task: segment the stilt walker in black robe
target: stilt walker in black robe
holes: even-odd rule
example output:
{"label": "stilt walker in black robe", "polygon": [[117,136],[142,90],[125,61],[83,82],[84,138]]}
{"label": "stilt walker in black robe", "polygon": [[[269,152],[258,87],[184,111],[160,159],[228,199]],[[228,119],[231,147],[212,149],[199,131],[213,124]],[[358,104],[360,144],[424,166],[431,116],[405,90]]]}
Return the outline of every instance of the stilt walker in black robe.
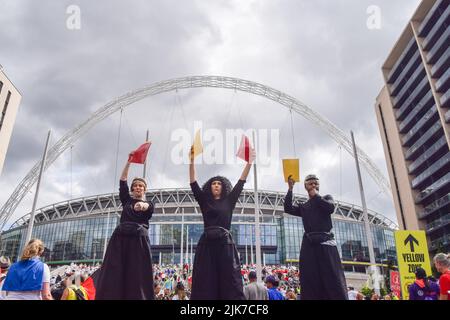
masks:
{"label": "stilt walker in black robe", "polygon": [[300,274],[301,296],[302,300],[348,300],[346,282],[334,235],[331,231],[333,226],[332,225],[331,215],[334,211],[334,203],[333,198],[329,195],[321,196],[318,194],[319,188],[319,179],[314,175],[308,175],[305,179],[305,187],[309,196],[309,200],[304,203],[297,206],[292,205],[293,196],[292,191],[295,181],[289,177],[288,183],[289,189],[285,199],[284,208],[286,213],[302,218],[305,232],[302,241],[299,266]]}
{"label": "stilt walker in black robe", "polygon": [[128,161],[122,173],[120,181],[120,198],[123,208],[119,224],[114,231],[109,241],[105,257],[99,273],[96,289],[96,300],[153,300],[154,296],[152,263],[149,238],[148,233],[149,221],[153,214],[154,206],[151,201],[145,201],[145,193],[147,186],[146,181],[141,178],[134,178],[131,185],[131,196],[127,182],[127,179],[130,162]]}
{"label": "stilt walker in black robe", "polygon": [[237,184],[232,188],[229,180],[221,176],[217,176],[210,179],[200,188],[195,178],[194,155],[193,148],[191,148],[190,183],[194,196],[199,204],[202,213],[204,224],[204,231],[197,245],[193,268],[191,300],[245,300],[240,265],[241,265],[237,249],[230,232],[231,223],[233,210],[240,195],[254,159],[253,152]]}

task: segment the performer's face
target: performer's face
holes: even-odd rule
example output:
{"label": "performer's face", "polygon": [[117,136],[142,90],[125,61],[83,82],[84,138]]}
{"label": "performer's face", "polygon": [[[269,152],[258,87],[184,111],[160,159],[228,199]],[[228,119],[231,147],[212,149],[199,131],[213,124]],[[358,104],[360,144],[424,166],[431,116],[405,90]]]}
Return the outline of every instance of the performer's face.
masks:
{"label": "performer's face", "polygon": [[319,187],[320,185],[318,180],[310,180],[305,183],[305,188],[307,191],[309,195],[314,189],[318,192],[319,191]]}
{"label": "performer's face", "polygon": [[138,198],[142,198],[145,192],[146,188],[144,183],[139,181],[136,181],[132,186],[132,192],[134,197]]}
{"label": "performer's face", "polygon": [[222,193],[222,185],[221,181],[213,181],[211,184],[211,190],[212,194],[215,199],[220,198],[220,197]]}

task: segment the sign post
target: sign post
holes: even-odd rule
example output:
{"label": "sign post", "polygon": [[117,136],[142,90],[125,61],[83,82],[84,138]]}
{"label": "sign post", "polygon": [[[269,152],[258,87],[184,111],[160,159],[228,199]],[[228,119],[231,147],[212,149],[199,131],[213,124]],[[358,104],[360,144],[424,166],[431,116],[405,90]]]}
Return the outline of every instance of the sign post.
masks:
{"label": "sign post", "polygon": [[394,231],[396,245],[398,265],[399,269],[402,296],[404,300],[409,300],[409,294],[408,289],[409,285],[413,284],[415,280],[415,270],[420,267],[424,269],[427,275],[431,275],[431,265],[426,238],[425,231],[419,231],[403,230],[403,231]]}

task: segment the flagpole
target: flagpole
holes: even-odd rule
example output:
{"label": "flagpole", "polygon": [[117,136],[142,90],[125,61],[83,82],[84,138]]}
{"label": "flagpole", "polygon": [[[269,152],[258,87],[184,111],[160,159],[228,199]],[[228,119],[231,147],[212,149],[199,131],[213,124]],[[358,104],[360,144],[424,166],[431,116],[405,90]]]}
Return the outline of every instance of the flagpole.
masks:
{"label": "flagpole", "polygon": [[181,232],[181,236],[180,253],[180,263],[182,267],[183,265],[183,249],[184,243],[184,210],[182,210],[182,215]]}
{"label": "flagpole", "polygon": [[[256,257],[256,270],[257,274],[258,282],[262,282],[262,278],[261,255],[261,240],[260,229],[259,206],[259,199],[257,187],[257,172],[256,159],[254,159],[254,165],[253,163],[254,173],[254,183],[255,217],[255,223]],[[256,145],[255,134],[253,130],[252,134],[253,138],[253,146],[256,151]]]}
{"label": "flagpole", "polygon": [[246,236],[245,241],[246,239],[245,248],[245,258],[246,264],[248,267],[248,248],[247,250],[248,246],[248,239]]}
{"label": "flagpole", "polygon": [[251,265],[254,265],[254,261],[253,246],[253,236],[251,233],[250,238],[250,261]]}
{"label": "flagpole", "polygon": [[189,264],[189,234],[188,225],[186,225],[186,246],[185,259],[185,263]]}
{"label": "flagpole", "polygon": [[48,150],[49,141],[51,136],[51,130],[49,130],[48,133],[45,145],[45,147],[40,168],[34,199],[33,201],[31,214],[27,230],[24,246],[28,245],[27,244],[31,239],[32,234],[34,225],[35,211],[38,198],[42,176],[47,156]]}
{"label": "flagpole", "polygon": [[190,261],[190,270],[192,269],[193,263],[193,240],[191,237],[191,246]]}
{"label": "flagpole", "polygon": [[[146,175],[147,163],[147,158],[146,158],[144,163],[143,170],[143,178],[146,179]],[[149,138],[149,131],[147,128],[146,138],[146,142],[148,142]]]}
{"label": "flagpole", "polygon": [[106,255],[107,245],[107,239],[108,233],[110,222],[110,214],[111,210],[109,207],[108,211],[107,226],[105,232],[104,244],[103,257],[103,261],[105,256]]}
{"label": "flagpole", "polygon": [[375,258],[372,237],[372,235],[368,218],[368,214],[367,209],[362,181],[360,169],[358,156],[353,131],[351,131],[351,135],[355,160],[360,192],[361,199],[363,210],[363,214],[365,229],[367,240],[369,252],[370,266],[374,275],[374,280],[375,278],[374,285],[375,292],[378,296],[380,293],[378,278],[378,269],[375,263]]}

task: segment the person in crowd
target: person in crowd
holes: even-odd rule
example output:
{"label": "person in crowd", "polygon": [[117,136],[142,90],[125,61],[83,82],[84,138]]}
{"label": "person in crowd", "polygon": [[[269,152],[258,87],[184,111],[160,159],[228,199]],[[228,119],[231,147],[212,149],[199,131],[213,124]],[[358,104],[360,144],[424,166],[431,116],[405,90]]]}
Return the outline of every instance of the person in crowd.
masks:
{"label": "person in crowd", "polygon": [[178,282],[176,288],[175,294],[172,299],[173,300],[188,300],[188,298],[185,291],[185,288],[182,282]]}
{"label": "person in crowd", "polygon": [[154,284],[154,295],[156,300],[160,300],[162,299],[161,286],[159,282],[160,281],[155,281]]}
{"label": "person in crowd", "polygon": [[440,291],[439,300],[450,300],[450,254],[438,253],[433,259],[434,264],[437,271],[442,274],[439,279],[439,283]]}
{"label": "person in crowd", "polygon": [[133,153],[130,153],[129,158],[121,175],[119,193],[121,203],[123,208],[119,224],[114,231],[109,242],[100,272],[96,289],[96,300],[153,300],[154,296],[152,262],[149,235],[149,222],[154,210],[153,202],[144,200],[147,184],[143,178],[133,178],[131,185],[131,196],[127,182],[129,169]]}
{"label": "person in crowd", "polygon": [[1,256],[0,259],[0,300],[4,300],[6,296],[6,292],[2,290],[4,279],[6,278],[8,270],[11,264],[11,262],[9,258],[4,256]]}
{"label": "person in crowd", "polygon": [[302,287],[302,300],[348,300],[347,289],[346,282],[335,238],[332,232],[332,222],[331,215],[334,211],[335,206],[333,198],[329,195],[323,196],[319,195],[319,178],[315,175],[308,175],[305,179],[305,188],[308,193],[309,199],[303,204],[297,206],[292,204],[293,199],[293,187],[295,183],[291,176],[288,179],[288,190],[284,204],[284,209],[286,213],[303,218],[302,219],[305,231],[300,252],[300,280]]}
{"label": "person in crowd", "polygon": [[165,287],[163,291],[163,295],[161,299],[162,300],[172,300],[172,294],[171,289],[166,287],[166,289]]}
{"label": "person in crowd", "polygon": [[409,293],[409,300],[438,300],[439,296],[439,287],[436,282],[434,282],[427,278],[426,271],[422,268],[416,268],[415,275],[416,279],[415,279],[414,283],[410,285],[408,289]]}
{"label": "person in crowd", "polygon": [[358,292],[356,296],[356,300],[363,301],[361,300],[365,300],[365,298],[363,294],[359,292]]}
{"label": "person in crowd", "polygon": [[348,287],[348,300],[356,300],[356,297],[358,293],[359,292],[355,290],[354,287]]}
{"label": "person in crowd", "polygon": [[81,282],[80,286],[86,291],[88,299],[86,300],[95,300],[96,294],[96,290],[93,278],[91,277],[86,273],[82,272],[80,276]]}
{"label": "person in crowd", "polygon": [[61,300],[61,298],[66,288],[66,280],[61,280],[60,282],[56,283],[54,287],[51,290],[51,294],[54,300]]}
{"label": "person in crowd", "polygon": [[74,280],[75,276],[74,276],[67,278],[65,281],[65,289],[62,295],[60,300],[89,300],[89,298],[87,292],[84,287],[74,284]]}
{"label": "person in crowd", "polygon": [[248,275],[249,283],[244,288],[244,294],[246,298],[246,300],[268,300],[268,295],[267,290],[264,286],[263,284],[257,282],[257,275],[255,271],[251,271]]}
{"label": "person in crowd", "polygon": [[50,290],[50,270],[47,264],[43,263],[40,258],[44,252],[44,245],[42,241],[38,239],[31,239],[26,245],[19,261],[11,265],[3,284],[3,289],[6,295],[5,300],[53,300]]}
{"label": "person in crowd", "polygon": [[268,291],[268,296],[269,300],[284,300],[284,298],[282,294],[277,289],[278,283],[275,278],[274,276],[270,275],[266,277],[266,280],[265,280]]}
{"label": "person in crowd", "polygon": [[232,188],[230,181],[224,177],[218,176],[211,178],[200,188],[196,178],[194,162],[194,148],[192,145],[190,155],[190,164],[189,169],[190,185],[196,200],[199,204],[204,223],[204,232],[198,242],[194,261],[191,300],[245,300],[241,275],[239,255],[237,249],[230,232],[233,211],[244,186],[255,156],[253,150],[237,184]]}
{"label": "person in crowd", "polygon": [[378,294],[374,293],[373,293],[370,298],[370,300],[380,300],[380,296]]}
{"label": "person in crowd", "polygon": [[292,289],[288,289],[286,293],[286,300],[297,300],[297,296]]}

